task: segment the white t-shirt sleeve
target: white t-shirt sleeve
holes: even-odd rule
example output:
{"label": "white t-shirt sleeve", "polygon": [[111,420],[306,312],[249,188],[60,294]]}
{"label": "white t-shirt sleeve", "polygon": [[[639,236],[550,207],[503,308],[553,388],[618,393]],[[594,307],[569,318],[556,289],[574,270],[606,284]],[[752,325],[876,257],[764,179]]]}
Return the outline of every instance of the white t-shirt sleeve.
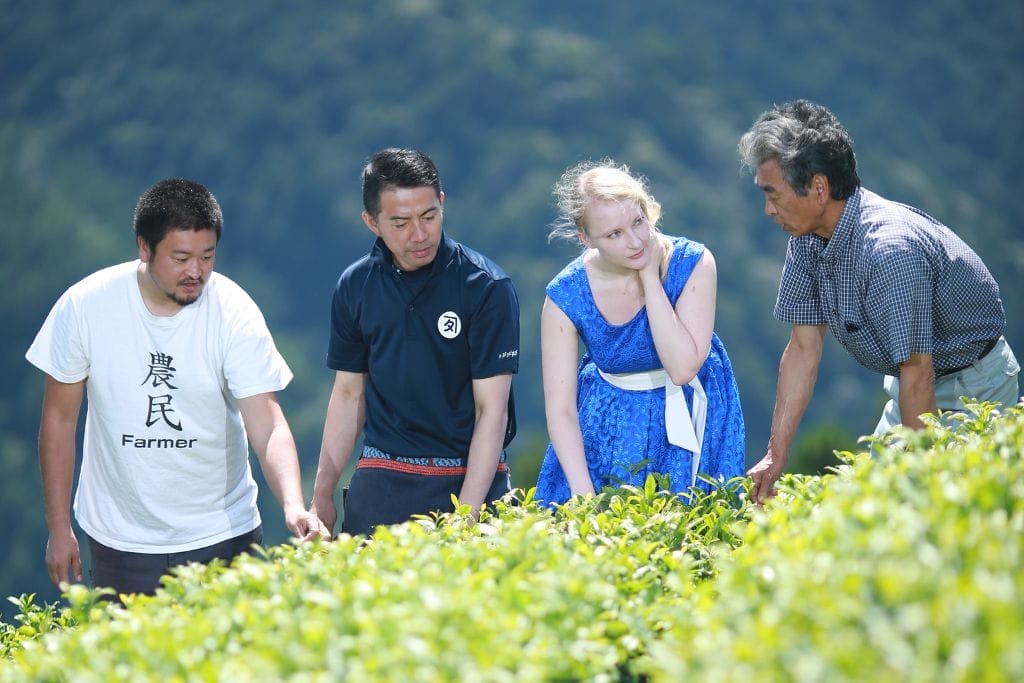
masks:
{"label": "white t-shirt sleeve", "polygon": [[228,389],[234,398],[241,399],[267,392],[274,392],[284,389],[293,378],[293,374],[277,348],[263,316],[256,304],[245,292],[238,288],[235,293],[234,311],[230,314],[232,323],[228,332],[224,361],[224,372]]}
{"label": "white t-shirt sleeve", "polygon": [[58,381],[65,383],[74,383],[88,378],[90,366],[88,354],[84,346],[83,322],[76,299],[69,289],[58,300],[49,313],[25,356],[29,362]]}

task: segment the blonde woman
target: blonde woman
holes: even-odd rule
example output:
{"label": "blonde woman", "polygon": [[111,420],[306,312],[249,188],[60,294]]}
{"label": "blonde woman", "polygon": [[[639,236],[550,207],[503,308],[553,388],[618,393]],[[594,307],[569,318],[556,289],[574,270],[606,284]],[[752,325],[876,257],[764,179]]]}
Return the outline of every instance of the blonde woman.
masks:
{"label": "blonde woman", "polygon": [[[543,379],[549,446],[538,478],[537,497],[553,504],[622,484],[642,484],[650,472],[667,476],[672,490],[683,491],[694,485],[711,488],[698,474],[722,481],[743,474],[745,429],[738,392],[725,348],[714,332],[717,275],[713,255],[701,244],[682,237],[665,236],[657,227],[662,207],[647,190],[644,179],[630,174],[628,167],[609,161],[582,163],[566,171],[554,188],[560,214],[551,236],[578,240],[584,250],[547,285],[541,323]],[[586,350],[580,360],[580,341]]]}

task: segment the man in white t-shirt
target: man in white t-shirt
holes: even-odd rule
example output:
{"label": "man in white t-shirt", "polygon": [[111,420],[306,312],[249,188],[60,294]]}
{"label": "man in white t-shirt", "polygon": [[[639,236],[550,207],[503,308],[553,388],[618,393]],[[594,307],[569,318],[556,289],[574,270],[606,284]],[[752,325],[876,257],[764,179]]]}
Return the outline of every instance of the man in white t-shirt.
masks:
{"label": "man in white t-shirt", "polygon": [[170,567],[194,561],[228,560],[262,541],[262,524],[247,450],[251,443],[267,481],[282,506],[287,527],[294,536],[304,541],[327,533],[317,517],[305,510],[295,442],[275,394],[292,380],[292,373],[278,352],[259,308],[236,283],[212,271],[223,222],[220,206],[209,190],[194,181],[175,179],[159,182],[143,194],[135,210],[135,230],[140,259],[99,270],[68,289],[53,307],[25,357],[46,374],[39,447],[48,538],[45,563],[55,586],[70,577],[82,581],[80,546],[71,526],[69,507],[76,454],[76,427],[84,394],[88,399],[81,471],[74,502],[75,517],[90,542],[92,585],[114,588],[118,593],[153,593]]}

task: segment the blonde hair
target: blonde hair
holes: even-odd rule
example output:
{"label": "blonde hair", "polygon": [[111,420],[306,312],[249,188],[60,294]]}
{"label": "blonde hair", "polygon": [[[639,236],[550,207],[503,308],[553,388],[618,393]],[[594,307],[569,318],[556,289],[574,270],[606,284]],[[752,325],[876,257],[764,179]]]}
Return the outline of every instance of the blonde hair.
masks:
{"label": "blonde hair", "polygon": [[590,160],[578,163],[565,171],[553,188],[559,215],[552,224],[548,240],[564,239],[582,244],[580,233],[588,234],[585,219],[587,203],[593,200],[606,200],[622,202],[635,202],[648,220],[665,251],[660,270],[664,274],[671,252],[668,238],[661,234],[657,225],[661,215],[661,205],[649,191],[647,179],[641,175],[633,175],[626,164],[618,164],[608,157],[596,162]]}

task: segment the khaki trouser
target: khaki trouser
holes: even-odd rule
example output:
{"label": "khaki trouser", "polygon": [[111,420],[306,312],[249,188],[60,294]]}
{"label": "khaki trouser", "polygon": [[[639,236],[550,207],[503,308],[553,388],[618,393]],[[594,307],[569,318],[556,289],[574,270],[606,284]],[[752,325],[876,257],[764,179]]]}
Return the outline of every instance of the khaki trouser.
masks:
{"label": "khaki trouser", "polygon": [[[1018,380],[1020,366],[1005,338],[1001,338],[988,354],[973,365],[958,372],[935,379],[935,395],[937,408],[941,411],[953,411],[962,412],[964,408],[961,397],[983,401],[997,402],[1003,405],[1015,405],[1020,399]],[[891,427],[902,423],[899,406],[899,378],[886,375],[883,386],[890,398],[874,431],[875,436],[881,435]]]}

